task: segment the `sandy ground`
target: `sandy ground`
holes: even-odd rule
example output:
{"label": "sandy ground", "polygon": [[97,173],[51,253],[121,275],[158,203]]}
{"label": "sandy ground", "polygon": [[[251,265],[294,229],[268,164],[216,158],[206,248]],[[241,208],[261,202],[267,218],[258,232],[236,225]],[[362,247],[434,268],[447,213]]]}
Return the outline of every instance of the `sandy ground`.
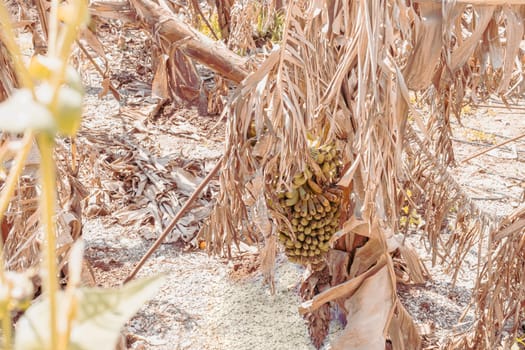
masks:
{"label": "sandy ground", "polygon": [[[300,301],[297,292],[297,284],[301,277],[302,269],[298,266],[281,261],[277,268],[276,294],[271,296],[259,273],[247,274],[236,278],[231,274],[234,263],[228,263],[200,252],[184,253],[179,245],[167,244],[162,246],[148,262],[138,276],[166,273],[169,279],[155,298],[144,306],[126,327],[130,348],[165,349],[315,349],[311,345],[302,319],[297,312],[297,306]],[[85,238],[87,242],[87,254],[94,263],[98,282],[108,286],[117,284],[148,246],[140,237],[119,227],[104,227],[98,219],[85,225]]]}

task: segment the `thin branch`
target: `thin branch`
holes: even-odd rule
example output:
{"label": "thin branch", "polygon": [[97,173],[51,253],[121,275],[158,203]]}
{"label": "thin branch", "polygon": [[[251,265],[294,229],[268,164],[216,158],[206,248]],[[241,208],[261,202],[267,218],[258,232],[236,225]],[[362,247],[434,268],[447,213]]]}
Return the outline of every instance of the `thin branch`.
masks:
{"label": "thin branch", "polygon": [[141,259],[134,269],[124,281],[124,284],[128,282],[133,279],[144,264],[147,260],[156,250],[160,245],[166,237],[173,229],[177,223],[183,216],[189,208],[191,204],[195,201],[205,187],[217,173],[223,164],[223,157],[221,157],[215,166],[202,182],[195,190],[191,196],[177,214],[150,248]]}
{"label": "thin branch", "polygon": [[220,40],[209,22],[203,13],[201,9],[197,0],[192,0],[192,4],[199,14],[199,15],[205,23],[208,28],[215,39],[215,40],[219,41]]}
{"label": "thin branch", "polygon": [[[98,72],[103,79],[107,79],[107,74],[103,72],[99,65],[96,62],[81,42],[77,40],[76,42],[79,47],[84,54],[92,64],[97,72]],[[113,86],[113,84],[109,80],[108,88],[117,101],[120,101],[121,98],[119,93],[117,89]],[[106,63],[107,65],[107,61],[106,59]]]}
{"label": "thin branch", "polygon": [[513,112],[514,110],[519,111],[525,111],[525,107],[514,105],[511,106],[513,107],[509,107],[505,105],[501,105],[493,104],[495,105],[483,104],[476,104],[476,108],[483,108],[500,109],[504,109],[508,111],[509,112]]}
{"label": "thin branch", "polygon": [[521,138],[525,137],[525,133],[522,134],[508,140],[504,141],[500,143],[478,152],[475,153],[462,160],[461,163],[465,163],[470,160],[492,150],[500,147],[509,143],[517,140]]}

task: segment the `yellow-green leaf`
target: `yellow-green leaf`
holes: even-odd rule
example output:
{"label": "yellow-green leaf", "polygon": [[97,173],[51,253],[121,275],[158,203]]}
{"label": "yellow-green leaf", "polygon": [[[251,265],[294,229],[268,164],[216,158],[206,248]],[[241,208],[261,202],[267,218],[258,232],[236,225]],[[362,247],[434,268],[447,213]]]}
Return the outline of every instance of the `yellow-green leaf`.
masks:
{"label": "yellow-green leaf", "polygon": [[[77,316],[72,324],[71,335],[68,350],[115,349],[121,328],[138,310],[144,302],[151,298],[165,281],[164,275],[160,275],[128,283],[118,289],[84,288],[77,289],[74,294],[77,308]],[[15,339],[15,350],[51,350],[49,328],[49,300],[46,298],[34,304],[29,308],[19,321],[17,325]],[[65,306],[69,303],[64,302],[66,296],[65,292],[60,292],[58,296],[58,316],[64,318],[68,311]]]}

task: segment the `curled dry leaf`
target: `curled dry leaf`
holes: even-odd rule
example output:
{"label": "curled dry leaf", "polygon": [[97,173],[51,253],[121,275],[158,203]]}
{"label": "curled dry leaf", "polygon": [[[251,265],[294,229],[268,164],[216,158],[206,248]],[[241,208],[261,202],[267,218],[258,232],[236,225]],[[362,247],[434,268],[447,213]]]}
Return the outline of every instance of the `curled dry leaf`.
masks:
{"label": "curled dry leaf", "polygon": [[[355,293],[345,302],[345,306],[348,311],[347,319],[348,323],[344,330],[336,341],[332,345],[332,349],[337,350],[349,349],[364,350],[385,350],[386,339],[384,331],[388,326],[388,322],[391,311],[394,306],[392,302],[395,292],[392,288],[388,268],[385,266],[366,279]],[[369,297],[374,294],[374,298]]]}

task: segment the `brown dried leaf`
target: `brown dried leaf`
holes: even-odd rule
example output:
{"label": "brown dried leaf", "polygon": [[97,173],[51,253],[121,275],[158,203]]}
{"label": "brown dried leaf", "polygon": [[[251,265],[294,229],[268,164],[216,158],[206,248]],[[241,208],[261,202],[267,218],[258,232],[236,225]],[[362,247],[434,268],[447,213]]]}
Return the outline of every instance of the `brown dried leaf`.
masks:
{"label": "brown dried leaf", "polygon": [[409,276],[411,281],[417,284],[424,283],[429,279],[430,274],[419,257],[416,251],[411,247],[405,244],[400,244],[398,248],[400,253],[406,264]]}
{"label": "brown dried leaf", "polygon": [[455,70],[467,63],[468,59],[471,57],[479,43],[481,38],[492,18],[493,13],[495,9],[495,6],[480,6],[474,8],[476,16],[476,26],[470,37],[466,40],[452,53],[449,66],[451,70]]}
{"label": "brown dried leaf", "polygon": [[178,190],[182,191],[185,195],[191,195],[197,187],[202,181],[202,178],[195,176],[191,173],[182,168],[176,168],[171,171],[171,175],[175,182]]}
{"label": "brown dried leaf", "polygon": [[170,98],[169,84],[168,80],[167,65],[167,59],[168,59],[166,55],[160,55],[156,59],[157,64],[154,76],[152,83],[152,94],[157,97],[164,99]]}
{"label": "brown dried leaf", "polygon": [[304,316],[308,324],[308,329],[311,341],[316,348],[319,349],[321,348],[328,334],[329,330],[330,320],[331,322],[330,306],[329,304],[325,304],[318,309],[312,312],[305,315]]}
{"label": "brown dried leaf", "polygon": [[106,66],[107,66],[107,62],[105,49],[104,46],[97,36],[88,28],[81,30],[80,35],[81,40],[85,40],[90,47],[99,57],[103,59]]}
{"label": "brown dried leaf", "polygon": [[453,349],[461,348],[468,349],[489,349],[496,348],[501,342],[504,330],[510,333],[510,339],[514,339],[522,332],[521,328],[523,320],[522,314],[525,303],[525,292],[522,287],[525,282],[525,277],[522,272],[525,267],[525,206],[522,206],[509,215],[495,231],[491,232],[491,237],[495,237],[491,245],[488,258],[477,279],[474,297],[476,306],[475,311],[476,319],[471,329],[460,336],[449,340],[446,349]]}
{"label": "brown dried leaf", "polygon": [[405,350],[414,349],[421,349],[421,339],[416,325],[414,321],[402,304],[397,300],[394,314],[390,321],[389,330],[389,335],[392,342],[392,348],[395,349]]}
{"label": "brown dried leaf", "polygon": [[442,48],[442,40],[441,42],[443,20],[441,4],[427,2],[419,4],[420,16],[415,17],[415,31],[417,35],[415,42],[414,48],[403,71],[404,78],[408,87],[413,90],[422,90],[427,88],[431,82],[434,73],[438,66]]}
{"label": "brown dried leaf", "polygon": [[102,88],[98,95],[97,95],[99,99],[101,99],[108,93],[110,88],[111,82],[109,78],[104,78],[101,83]]}
{"label": "brown dried leaf", "polygon": [[380,240],[376,239],[369,239],[364,246],[356,249],[354,257],[350,268],[349,277],[353,278],[365,272],[379,260],[381,255],[385,255],[385,248]]}
{"label": "brown dried leaf", "polygon": [[374,267],[362,274],[339,285],[333,287],[317,295],[312,299],[301,304],[299,308],[299,312],[304,315],[305,314],[316,310],[324,304],[339,298],[345,297],[347,298],[353,295],[360,287],[363,282],[369,277],[375,274],[386,265],[386,259],[383,255]]}
{"label": "brown dried leaf", "polygon": [[[506,19],[507,30],[505,57],[503,68],[503,76],[501,79],[497,92],[501,94],[508,94],[509,84],[512,78],[516,75],[515,73],[516,57],[519,57],[520,53],[520,45],[524,38],[525,28],[524,23],[525,19],[519,11],[524,8],[522,6],[505,6],[503,9],[503,13]],[[521,67],[517,72],[518,80],[520,75]]]}
{"label": "brown dried leaf", "polygon": [[201,80],[196,70],[194,63],[180,50],[174,45],[170,49],[166,63],[168,73],[167,73],[170,90],[170,97],[183,100],[192,104],[196,104],[199,102],[201,86]]}
{"label": "brown dried leaf", "polygon": [[[309,334],[313,344],[319,349],[324,342],[328,333],[331,319],[331,309],[329,304],[324,304],[317,309],[303,315],[308,325]],[[327,268],[311,272],[304,280],[300,288],[300,295],[303,300],[307,300],[312,298],[321,291],[329,287],[329,272]],[[336,259],[343,256],[339,254],[331,257]]]}
{"label": "brown dried leaf", "polygon": [[[365,279],[357,291],[345,302],[345,306],[348,311],[348,323],[344,330],[332,345],[332,349],[337,350],[349,349],[362,350],[384,350],[386,342],[384,331],[388,326],[389,316],[394,305],[392,303],[394,292],[390,279],[390,275],[385,265],[374,274]],[[373,298],[369,297],[373,294]]]}

